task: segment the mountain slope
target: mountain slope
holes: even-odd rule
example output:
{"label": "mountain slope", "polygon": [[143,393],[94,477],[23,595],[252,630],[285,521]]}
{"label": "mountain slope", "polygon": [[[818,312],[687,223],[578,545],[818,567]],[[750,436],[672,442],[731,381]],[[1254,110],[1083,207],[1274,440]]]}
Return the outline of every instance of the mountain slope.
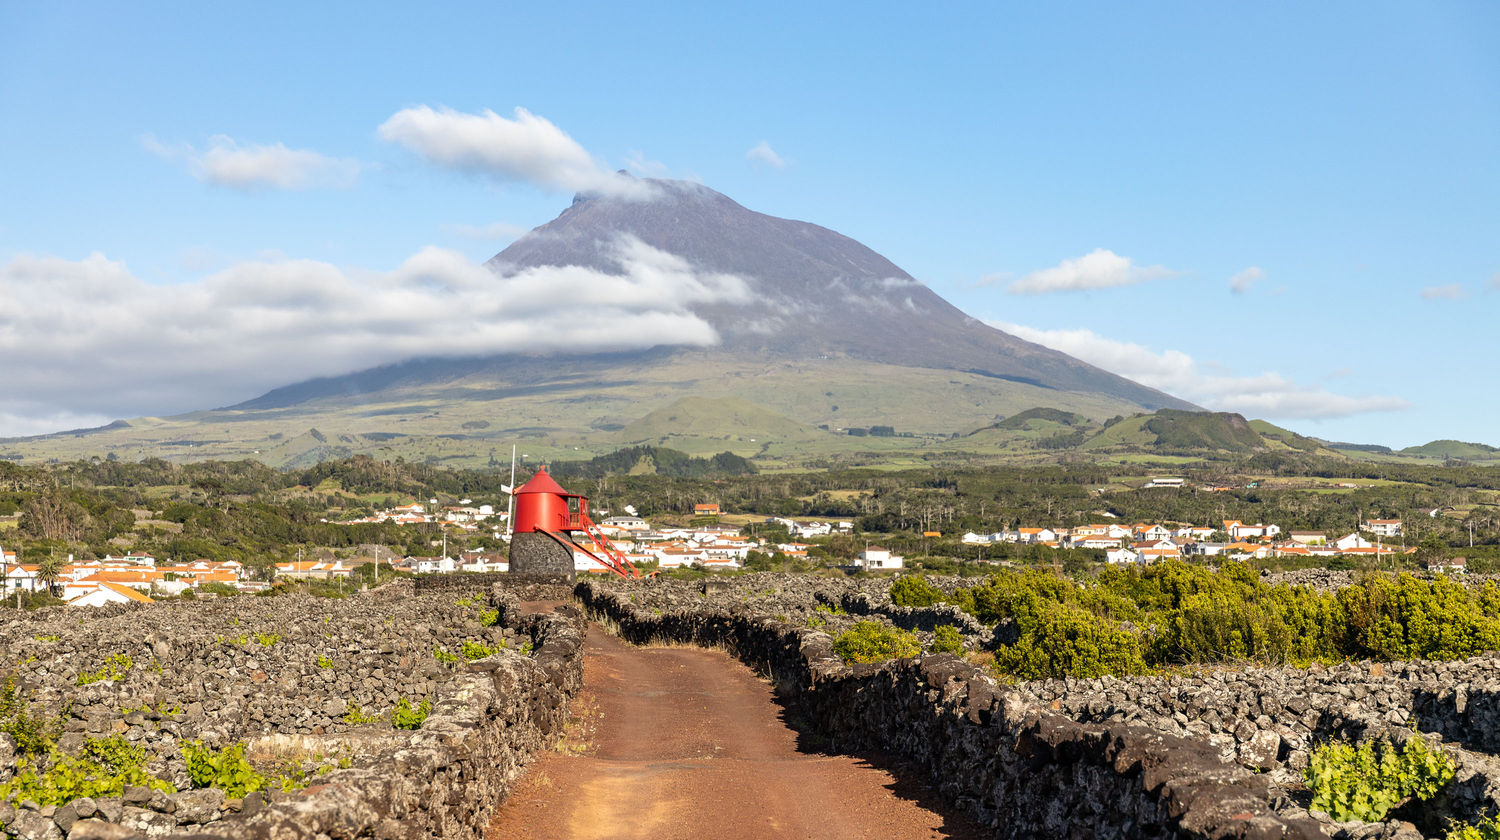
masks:
{"label": "mountain slope", "polygon": [[709,188],[691,182],[651,180],[656,196],[648,201],[582,195],[556,219],[530,232],[490,260],[488,266],[505,275],[541,266],[582,266],[606,272],[620,272],[619,237],[629,237],[684,259],[700,270],[744,277],[753,292],[750,303],[697,305],[692,309],[717,329],[723,352],[767,354],[789,358],[842,357],[913,367],[955,370],[1061,391],[1091,392],[1130,402],[1144,409],[1195,408],[1191,404],[986,325],[964,314],[890,261],[853,239],[816,225],[753,212]]}
{"label": "mountain slope", "polygon": [[[122,458],[248,457],[282,463],[308,463],[335,451],[459,464],[492,463],[518,440],[536,457],[584,457],[638,441],[709,455],[723,451],[792,463],[924,445],[1039,407],[1092,421],[1165,409],[1192,409],[1188,403],[987,326],[969,317],[873,250],[824,227],[753,212],[704,186],[678,181],[652,181],[649,201],[581,196],[557,218],[522,237],[488,262],[499,283],[519,282],[545,302],[547,275],[577,266],[594,273],[570,287],[576,297],[620,277],[639,281],[643,252],[677,279],[670,283],[624,282],[600,291],[589,329],[608,324],[622,289],[636,289],[667,309],[719,337],[711,347],[673,344],[674,335],[632,335],[629,343],[658,345],[614,352],[417,359],[342,375],[289,384],[237,405],[165,418],[145,418],[78,436],[49,436],[6,446],[0,457],[64,458],[114,452]],[[1025,433],[1062,448],[1083,434],[1042,411]],[[840,431],[888,425],[907,438],[860,438]],[[736,294],[683,295],[699,281],[725,282]],[[554,320],[578,300],[561,296],[542,310]],[[671,410],[690,397],[709,401],[689,411]],[[722,410],[732,400],[742,401],[741,410]],[[315,427],[327,442],[304,436]]]}

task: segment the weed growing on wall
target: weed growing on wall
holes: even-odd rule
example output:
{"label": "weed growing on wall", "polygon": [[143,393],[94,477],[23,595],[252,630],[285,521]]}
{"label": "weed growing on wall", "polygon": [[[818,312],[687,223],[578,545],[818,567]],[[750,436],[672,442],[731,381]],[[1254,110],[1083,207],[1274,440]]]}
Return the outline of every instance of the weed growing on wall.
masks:
{"label": "weed growing on wall", "polygon": [[38,765],[32,757],[25,758],[18,764],[16,773],[9,783],[0,784],[0,801],[33,801],[43,806],[61,805],[83,796],[98,798],[120,796],[126,786],[144,786],[167,793],[177,791],[170,783],[149,775],[141,768],[147,757],[144,748],[132,744],[119,734],[107,738],[86,740],[83,755],[74,757],[52,750],[44,767]]}
{"label": "weed growing on wall", "polygon": [[1326,812],[1336,820],[1381,821],[1396,807],[1409,798],[1420,800],[1431,799],[1455,774],[1455,764],[1443,751],[1431,747],[1421,737],[1412,736],[1399,749],[1386,741],[1370,741],[1358,747],[1345,743],[1331,742],[1312,751],[1304,779],[1313,795],[1311,808]]}
{"label": "weed growing on wall", "polygon": [[131,657],[125,654],[116,654],[109,657],[106,661],[104,667],[97,671],[81,671],[77,678],[77,685],[81,686],[103,681],[116,681],[124,678],[133,666],[133,661]]}
{"label": "weed growing on wall", "polygon": [[430,714],[431,708],[431,700],[424,699],[418,706],[413,706],[410,701],[405,698],[400,698],[392,712],[391,719],[392,726],[397,729],[408,730],[417,730]]}

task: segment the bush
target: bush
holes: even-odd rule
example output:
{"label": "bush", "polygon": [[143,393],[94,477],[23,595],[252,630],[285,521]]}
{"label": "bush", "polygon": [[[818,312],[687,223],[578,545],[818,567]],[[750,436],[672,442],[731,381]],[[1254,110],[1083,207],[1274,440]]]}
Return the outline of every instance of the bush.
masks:
{"label": "bush", "polygon": [[927,607],[945,601],[944,593],[928,582],[923,574],[901,576],[894,581],[888,590],[892,603],[897,606],[908,607]]}
{"label": "bush", "polygon": [[892,659],[917,656],[921,654],[921,646],[914,633],[873,621],[862,621],[836,638],[833,651],[847,663],[857,663],[880,662]]}
{"label": "bush", "polygon": [[964,651],[963,638],[957,629],[949,624],[936,628],[930,650],[934,653],[949,653],[962,656]]}
{"label": "bush", "polygon": [[1413,736],[1399,749],[1385,741],[1371,741],[1357,748],[1346,743],[1332,742],[1313,750],[1304,778],[1313,795],[1311,808],[1325,811],[1337,821],[1357,820],[1378,822],[1408,797],[1423,801],[1435,795],[1455,775],[1455,764],[1444,753],[1431,747],[1421,737]]}

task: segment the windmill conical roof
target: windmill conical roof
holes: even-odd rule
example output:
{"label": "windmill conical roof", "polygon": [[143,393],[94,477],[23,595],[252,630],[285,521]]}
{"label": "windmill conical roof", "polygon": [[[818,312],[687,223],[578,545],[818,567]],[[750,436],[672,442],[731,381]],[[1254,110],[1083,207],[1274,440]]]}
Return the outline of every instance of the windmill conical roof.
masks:
{"label": "windmill conical roof", "polygon": [[535,475],[525,484],[516,490],[516,494],[540,493],[556,495],[576,495],[569,493],[556,483],[547,472],[545,467],[541,467]]}

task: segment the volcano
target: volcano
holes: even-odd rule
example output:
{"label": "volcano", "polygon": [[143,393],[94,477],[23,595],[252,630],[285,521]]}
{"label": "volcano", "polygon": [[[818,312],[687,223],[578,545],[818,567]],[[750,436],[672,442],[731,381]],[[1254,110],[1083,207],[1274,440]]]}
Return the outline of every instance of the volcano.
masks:
{"label": "volcano", "polygon": [[779,218],[749,210],[722,194],[694,182],[650,179],[649,199],[580,195],[560,216],[517,240],[487,263],[501,275],[544,266],[582,266],[610,273],[621,268],[613,243],[626,236],[688,261],[697,270],[743,277],[750,289],[749,301],[697,305],[693,311],[713,326],[721,340],[717,351],[742,357],[791,360],[846,359],[914,368],[959,371],[1055,391],[1103,395],[1145,410],[1195,408],[1184,401],[989,326],[963,313],[889,260],[855,240],[815,224]]}
{"label": "volcano", "polygon": [[[608,340],[586,348],[564,341],[531,352],[466,358],[424,358],[283,386],[242,404],[167,418],[138,418],[121,427],[37,441],[47,457],[85,456],[106,449],[131,457],[248,457],[287,467],[360,452],[463,466],[489,464],[518,440],[535,458],[576,458],[637,444],[674,447],[694,454],[734,453],[794,463],[857,461],[905,447],[934,447],[1032,408],[1054,409],[1097,421],[1161,409],[1198,410],[1187,402],[986,325],[957,309],[898,266],[855,240],[818,225],[759,214],[698,183],[651,179],[629,195],[579,195],[558,217],[523,236],[487,262],[497,284],[510,283],[545,300],[537,316],[589,336],[613,328]],[[591,321],[570,324],[577,302],[593,306]],[[565,292],[553,290],[547,278],[571,278]],[[675,324],[679,331],[643,329],[641,323]],[[667,319],[630,320],[660,310]]]}

